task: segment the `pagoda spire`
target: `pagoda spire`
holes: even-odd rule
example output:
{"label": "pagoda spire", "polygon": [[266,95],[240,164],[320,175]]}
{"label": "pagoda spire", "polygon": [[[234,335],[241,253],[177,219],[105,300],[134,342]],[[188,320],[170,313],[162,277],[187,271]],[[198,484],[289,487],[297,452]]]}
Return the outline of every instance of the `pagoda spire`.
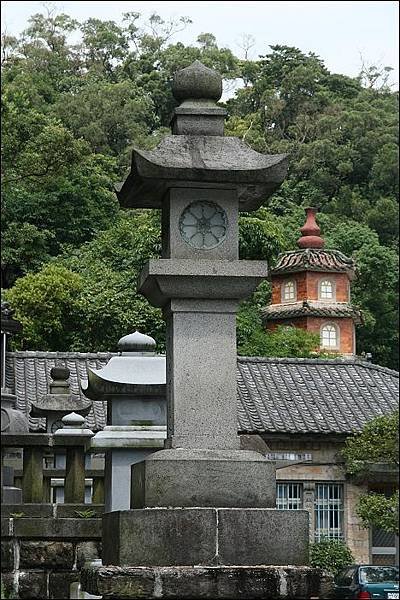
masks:
{"label": "pagoda spire", "polygon": [[325,242],[320,236],[321,231],[317,223],[315,217],[318,209],[311,207],[305,208],[306,217],[306,221],[304,225],[300,229],[302,236],[297,240],[297,244],[299,248],[303,249],[308,248],[323,248]]}

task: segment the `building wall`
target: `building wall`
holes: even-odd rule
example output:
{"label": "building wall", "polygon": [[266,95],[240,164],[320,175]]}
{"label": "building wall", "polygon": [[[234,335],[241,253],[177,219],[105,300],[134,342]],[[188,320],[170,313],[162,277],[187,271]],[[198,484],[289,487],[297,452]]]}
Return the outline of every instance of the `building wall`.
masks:
{"label": "building wall", "polygon": [[354,324],[352,318],[333,318],[311,317],[307,317],[307,322],[306,329],[311,332],[315,333],[319,335],[321,326],[326,323],[333,323],[339,328],[339,347],[337,351],[341,354],[355,354],[355,337]]}
{"label": "building wall", "polygon": [[310,517],[310,543],[315,542],[315,487],[317,483],[335,483],[343,485],[343,505],[344,509],[343,520],[343,536],[353,554],[355,562],[370,563],[370,530],[362,527],[356,513],[356,507],[359,495],[367,491],[367,487],[363,485],[355,485],[347,479],[340,454],[340,450],[343,444],[343,439],[327,441],[315,439],[311,436],[306,440],[295,440],[288,437],[279,439],[271,437],[265,434],[263,438],[271,452],[289,452],[303,454],[307,453],[312,455],[312,462],[295,463],[289,464],[283,461],[277,461],[277,482],[297,482],[303,484],[303,508],[309,511]]}
{"label": "building wall", "polygon": [[282,285],[290,280],[296,283],[297,296],[296,301],[309,300],[318,301],[318,286],[319,282],[328,279],[334,282],[336,293],[336,302],[348,302],[350,299],[350,284],[349,279],[346,273],[318,272],[309,272],[303,271],[303,272],[281,275],[272,275],[272,295],[271,304],[279,304],[282,300]]}
{"label": "building wall", "polygon": [[333,318],[311,317],[300,317],[302,318],[281,319],[267,322],[265,330],[273,332],[280,325],[290,325],[320,335],[320,329],[323,324],[332,323],[338,327],[339,331],[339,348],[332,351],[342,354],[354,355],[356,351],[355,344],[355,332],[353,320],[350,318]]}

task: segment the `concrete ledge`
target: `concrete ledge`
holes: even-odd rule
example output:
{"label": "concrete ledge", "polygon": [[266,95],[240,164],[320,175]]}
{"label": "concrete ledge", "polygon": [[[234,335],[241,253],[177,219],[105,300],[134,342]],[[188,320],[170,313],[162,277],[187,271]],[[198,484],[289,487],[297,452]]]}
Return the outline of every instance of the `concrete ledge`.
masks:
{"label": "concrete ledge", "polygon": [[8,517],[13,519],[13,515],[21,515],[20,519],[21,518],[41,518],[48,517],[52,518],[54,515],[53,504],[22,503],[23,504],[2,504],[1,509],[3,519],[4,518]]}
{"label": "concrete ledge", "polygon": [[101,535],[102,523],[100,518],[57,518],[53,519],[37,517],[38,518],[6,518],[1,520],[1,538],[8,538],[41,539],[79,540],[101,540]]}
{"label": "concrete ledge", "polygon": [[2,518],[55,518],[83,518],[77,512],[94,511],[93,518],[98,517],[99,519],[104,512],[104,504],[48,504],[24,503],[22,504],[2,504],[1,508]]}
{"label": "concrete ledge", "polygon": [[96,567],[83,568],[81,575],[82,589],[92,594],[115,599],[164,598],[186,600],[202,599],[231,600],[237,598],[244,600],[256,599],[313,598],[329,598],[333,591],[333,580],[332,575],[319,569],[301,566],[273,566],[246,567],[236,566],[226,567],[222,566],[206,567],[161,567],[157,568],[135,567]]}
{"label": "concrete ledge", "polygon": [[57,504],[56,507],[56,514],[55,512],[57,518],[66,518],[81,519],[86,517],[80,517],[79,512],[84,513],[87,511],[93,511],[93,515],[92,518],[100,518],[104,512],[104,504]]}

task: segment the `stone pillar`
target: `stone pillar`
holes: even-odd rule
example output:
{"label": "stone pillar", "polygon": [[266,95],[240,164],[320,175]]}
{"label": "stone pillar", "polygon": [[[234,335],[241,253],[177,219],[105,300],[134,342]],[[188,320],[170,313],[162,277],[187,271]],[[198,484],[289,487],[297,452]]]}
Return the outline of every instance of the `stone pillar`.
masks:
{"label": "stone pillar", "polygon": [[[180,448],[239,449],[239,438],[237,434],[236,385],[236,304],[219,301],[173,299],[164,310],[167,326],[167,367],[170,384],[168,388],[168,440],[167,447]],[[213,383],[209,385],[211,376]]]}
{"label": "stone pillar", "polygon": [[64,492],[64,502],[70,504],[81,504],[85,503],[85,447],[88,441],[94,434],[91,430],[84,428],[85,421],[84,417],[75,413],[70,413],[62,418],[63,427],[57,430],[53,436],[58,446],[66,446],[66,472]]}
{"label": "stone pillar", "polygon": [[[7,348],[7,337],[22,330],[22,324],[12,317],[13,311],[7,302],[2,302],[1,305],[1,433],[27,433],[29,430],[29,422],[27,416],[19,410],[16,409],[17,398],[7,386],[7,372],[6,368]],[[7,452],[2,449],[1,456],[1,503],[10,504],[17,504],[22,502],[22,490],[14,485],[14,471],[12,467],[6,465],[7,457]]]}
{"label": "stone pillar", "polygon": [[24,503],[41,503],[43,498],[43,447],[39,446],[33,446],[31,447],[25,447],[23,453],[23,479],[22,483],[23,499]]}
{"label": "stone pillar", "polygon": [[310,525],[309,534],[309,539],[310,543],[314,543],[315,523],[315,516],[314,518],[315,510],[315,483],[310,481],[303,481],[303,508],[308,511],[309,515],[309,521]]}
{"label": "stone pillar", "polygon": [[356,509],[360,496],[368,491],[368,486],[358,485],[348,482],[345,485],[345,518],[344,520],[346,529],[345,534],[345,539],[354,557],[355,563],[368,564],[370,561],[370,529],[362,526],[360,518],[357,516]]}

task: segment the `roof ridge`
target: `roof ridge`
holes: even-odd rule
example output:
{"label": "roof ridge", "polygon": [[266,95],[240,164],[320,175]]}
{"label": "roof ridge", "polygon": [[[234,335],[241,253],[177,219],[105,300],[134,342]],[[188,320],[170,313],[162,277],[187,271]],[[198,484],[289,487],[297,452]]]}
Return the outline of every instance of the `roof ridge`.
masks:
{"label": "roof ridge", "polygon": [[[237,355],[238,362],[272,363],[305,364],[314,364],[357,365],[368,369],[372,369],[390,374],[391,376],[399,377],[399,372],[393,369],[383,366],[375,364],[357,357],[352,358],[348,357],[325,358],[319,357],[312,358],[278,357],[248,356],[243,356]],[[44,351],[27,350],[19,351],[7,352],[7,356],[18,358],[86,358],[103,357],[118,356],[118,352],[101,351],[99,352]],[[163,353],[157,356],[164,356]]]}
{"label": "roof ridge", "polygon": [[12,357],[29,358],[49,357],[60,358],[66,357],[67,358],[78,357],[76,358],[89,357],[108,356],[113,355],[117,355],[119,352],[114,352],[104,351],[94,352],[56,351],[45,351],[26,350],[20,351],[7,352],[7,355]]}
{"label": "roof ridge", "polygon": [[270,363],[307,364],[314,364],[355,365],[366,368],[381,371],[399,377],[399,373],[398,371],[357,358],[342,358],[338,357],[334,358],[326,358],[318,357],[314,358],[276,357],[267,357],[237,356],[238,362]]}

